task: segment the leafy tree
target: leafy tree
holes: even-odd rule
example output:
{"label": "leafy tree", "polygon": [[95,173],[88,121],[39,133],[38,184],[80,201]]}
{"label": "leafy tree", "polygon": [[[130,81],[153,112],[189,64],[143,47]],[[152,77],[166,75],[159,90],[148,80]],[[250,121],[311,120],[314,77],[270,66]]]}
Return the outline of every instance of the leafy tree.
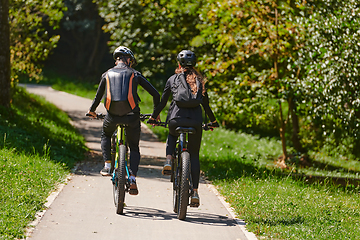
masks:
{"label": "leafy tree", "polygon": [[360,93],[359,72],[360,60],[359,54],[360,46],[360,16],[360,4],[358,1],[348,0],[341,1],[331,0],[324,0],[320,1],[310,1],[308,6],[312,9],[309,15],[301,18],[302,24],[307,28],[307,40],[305,46],[299,53],[299,59],[297,64],[302,66],[304,78],[299,83],[308,104],[305,109],[311,119],[310,128],[314,134],[307,136],[313,139],[308,143],[319,146],[324,142],[331,145],[335,152],[339,152],[339,145],[346,144],[346,150],[351,149],[354,153],[359,154],[360,134],[359,129],[360,119],[359,121]]}
{"label": "leafy tree", "polygon": [[153,84],[162,89],[169,75],[173,74],[176,67],[176,55],[183,49],[187,49],[192,38],[198,34],[196,27],[198,20],[197,9],[201,7],[203,1],[197,1],[191,0],[181,1],[177,0],[173,1],[160,0],[156,1],[146,0],[126,0],[128,1],[113,0],[107,1],[97,0],[99,7],[100,15],[105,19],[106,23],[103,29],[111,34],[111,40],[109,44],[112,50],[121,45],[127,46],[133,50],[139,63],[139,67],[145,76],[149,77]]}
{"label": "leafy tree", "polygon": [[[259,0],[255,1],[241,1],[233,2],[209,0],[200,11],[201,22],[197,27],[201,30],[200,35],[193,39],[192,44],[202,51],[201,68],[211,80],[210,86],[214,92],[213,96],[218,98],[214,107],[228,126],[235,125],[243,120],[247,128],[263,124],[277,126],[283,141],[284,160],[287,156],[285,134],[285,124],[286,120],[283,116],[283,102],[291,101],[294,106],[293,98],[294,92],[293,88],[296,76],[293,75],[294,69],[295,54],[300,47],[301,29],[294,20],[294,16],[299,10],[292,1]],[[249,115],[252,120],[245,120]],[[298,116],[293,113],[293,117]]]}
{"label": "leafy tree", "polygon": [[113,63],[107,44],[110,35],[104,33],[102,29],[104,21],[99,15],[97,5],[91,0],[65,0],[64,4],[67,10],[63,12],[64,15],[60,22],[59,28],[52,32],[56,35],[60,35],[61,37],[53,54],[45,65],[47,69],[67,75],[76,77],[80,79],[92,80],[97,82],[101,73],[110,66],[108,65]]}
{"label": "leafy tree", "polygon": [[0,106],[9,107],[10,103],[10,53],[9,48],[10,50],[9,29],[8,14],[9,4],[8,0],[1,0],[0,9],[0,64],[1,68],[0,69]]}
{"label": "leafy tree", "polygon": [[10,33],[10,56],[12,67],[12,80],[16,79],[20,75],[25,75],[32,79],[39,80],[42,69],[42,63],[48,56],[56,45],[60,37],[59,35],[51,36],[47,30],[47,27],[56,28],[63,15],[64,6],[61,0],[41,1],[43,0],[9,0],[9,7]]}

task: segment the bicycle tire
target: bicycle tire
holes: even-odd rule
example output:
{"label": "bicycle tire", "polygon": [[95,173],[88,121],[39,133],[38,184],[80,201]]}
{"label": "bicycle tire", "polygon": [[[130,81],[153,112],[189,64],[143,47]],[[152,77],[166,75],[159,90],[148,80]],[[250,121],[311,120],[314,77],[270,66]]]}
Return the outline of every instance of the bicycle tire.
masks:
{"label": "bicycle tire", "polygon": [[118,159],[118,154],[116,151],[117,140],[116,139],[113,134],[111,141],[112,147],[112,160],[111,167],[112,171],[111,172],[112,176],[113,192],[113,197],[115,208],[117,205],[118,199],[117,192],[118,180],[118,176],[117,172],[115,168],[115,161],[117,157]]}
{"label": "bicycle tire", "polygon": [[125,199],[125,195],[126,175],[125,164],[126,150],[126,146],[124,145],[120,145],[119,148],[119,167],[116,169],[118,178],[116,193],[117,198],[116,211],[117,214],[123,214],[124,203]]}
{"label": "bicycle tire", "polygon": [[185,151],[181,153],[181,165],[180,180],[179,193],[178,200],[179,198],[178,207],[178,211],[177,215],[179,220],[183,220],[186,218],[187,208],[187,207],[189,203],[189,191],[190,171],[190,156],[189,152]]}
{"label": "bicycle tire", "polygon": [[179,173],[178,165],[177,162],[177,158],[175,159],[173,159],[172,164],[172,177],[171,175],[173,182],[172,180],[173,186],[173,209],[174,213],[177,213],[178,211],[178,205],[179,187],[179,180],[180,178],[178,173]]}

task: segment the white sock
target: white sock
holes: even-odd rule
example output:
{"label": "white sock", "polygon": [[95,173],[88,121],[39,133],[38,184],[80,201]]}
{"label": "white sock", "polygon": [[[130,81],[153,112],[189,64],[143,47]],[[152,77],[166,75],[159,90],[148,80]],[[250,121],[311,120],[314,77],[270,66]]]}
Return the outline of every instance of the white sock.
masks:
{"label": "white sock", "polygon": [[105,162],[105,168],[111,168],[111,162]]}

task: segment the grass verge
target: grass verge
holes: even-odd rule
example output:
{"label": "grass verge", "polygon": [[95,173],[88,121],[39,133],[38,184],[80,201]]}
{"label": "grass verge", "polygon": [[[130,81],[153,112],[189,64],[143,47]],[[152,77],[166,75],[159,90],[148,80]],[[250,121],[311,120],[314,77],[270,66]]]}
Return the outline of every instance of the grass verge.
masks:
{"label": "grass verge", "polygon": [[64,180],[66,176],[77,161],[83,160],[86,151],[85,140],[69,122],[68,116],[53,105],[34,95],[28,94],[23,88],[15,88],[11,109],[0,108],[0,223],[0,239],[6,239],[23,238],[25,229],[28,223],[34,219],[36,212],[42,209],[47,197],[51,191],[55,189],[56,185]]}
{"label": "grass verge", "polygon": [[[218,189],[234,209],[238,217],[246,221],[248,230],[254,233],[261,239],[359,239],[358,234],[360,227],[360,201],[359,186],[352,184],[349,179],[347,185],[338,185],[331,177],[323,178],[319,181],[310,181],[309,175],[294,175],[292,171],[286,172],[276,168],[272,162],[281,152],[281,144],[274,139],[259,139],[255,136],[233,132],[222,129],[217,129],[212,132],[204,132],[201,155],[201,166],[202,170]],[[321,170],[323,176],[333,176],[334,172]]]}

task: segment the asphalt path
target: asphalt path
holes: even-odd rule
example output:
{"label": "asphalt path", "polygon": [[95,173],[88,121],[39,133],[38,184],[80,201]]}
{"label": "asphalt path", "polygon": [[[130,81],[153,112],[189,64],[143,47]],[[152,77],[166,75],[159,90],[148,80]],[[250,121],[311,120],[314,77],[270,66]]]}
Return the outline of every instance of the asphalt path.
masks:
{"label": "asphalt path", "polygon": [[[59,186],[57,190],[50,195],[46,204],[46,210],[38,213],[37,218],[29,227],[27,239],[42,240],[54,239],[58,240],[107,239],[107,240],[128,238],[134,240],[154,240],[162,239],[175,240],[179,239],[216,240],[237,240],[256,239],[255,235],[247,231],[244,220],[236,219],[232,210],[211,184],[202,180],[199,187],[200,203],[199,208],[188,208],[186,220],[180,222],[172,210],[172,185],[168,176],[161,176],[161,170],[163,165],[165,153],[165,144],[158,141],[151,131],[143,123],[140,144],[141,160],[137,180],[139,192],[137,196],[126,195],[125,199],[126,205],[123,216],[116,214],[113,200],[112,187],[109,177],[102,177],[99,172],[103,166],[100,145],[101,121],[90,119],[84,116],[91,104],[91,100],[55,90],[47,86],[26,84],[25,86],[28,92],[42,96],[68,114],[72,120],[72,124],[83,134],[91,151],[83,162],[79,163],[74,171],[68,178],[66,183]],[[106,112],[102,104],[98,107],[97,112]]]}

